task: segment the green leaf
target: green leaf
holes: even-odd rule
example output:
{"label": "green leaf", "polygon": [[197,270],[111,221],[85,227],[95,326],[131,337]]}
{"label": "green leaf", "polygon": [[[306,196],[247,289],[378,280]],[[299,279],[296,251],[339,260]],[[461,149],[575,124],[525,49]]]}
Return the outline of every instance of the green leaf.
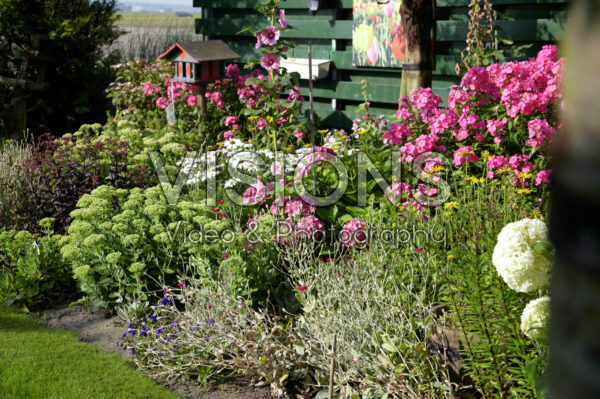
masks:
{"label": "green leaf", "polygon": [[355,217],[357,217],[364,216],[366,213],[365,209],[355,206],[345,206],[346,210]]}
{"label": "green leaf", "polygon": [[388,352],[390,352],[392,353],[397,351],[397,349],[389,342],[384,342],[381,346],[382,348]]}
{"label": "green leaf", "polygon": [[552,246],[547,243],[539,241],[539,242],[534,243],[532,247],[533,251],[537,254],[545,256],[548,259],[552,259],[552,254],[553,250]]}
{"label": "green leaf", "polygon": [[323,391],[319,391],[315,397],[315,399],[327,399],[329,394],[328,391],[329,390],[321,390]]}
{"label": "green leaf", "polygon": [[353,220],[354,219],[353,216],[352,216],[348,214],[343,214],[339,219],[339,220],[342,225],[348,222]]}
{"label": "green leaf", "polygon": [[338,209],[337,205],[334,204],[334,205],[326,207],[319,208],[317,211],[317,215],[322,219],[330,223],[336,222],[335,221],[336,217],[338,213]]}
{"label": "green leaf", "polygon": [[249,32],[254,34],[254,29],[252,27],[248,27],[238,32],[237,35],[239,35],[246,32]]}
{"label": "green leaf", "polygon": [[287,372],[286,374],[285,374],[279,379],[279,383],[282,384],[288,379],[289,375]]}
{"label": "green leaf", "polygon": [[305,352],[305,349],[303,345],[301,344],[294,344],[294,349],[295,351],[299,356],[303,356]]}

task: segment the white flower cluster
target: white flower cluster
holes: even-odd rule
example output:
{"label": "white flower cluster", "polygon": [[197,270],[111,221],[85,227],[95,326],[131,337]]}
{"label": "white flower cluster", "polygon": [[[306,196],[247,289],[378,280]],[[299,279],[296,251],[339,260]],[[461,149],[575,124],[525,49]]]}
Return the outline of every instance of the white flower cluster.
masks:
{"label": "white flower cluster", "polygon": [[[280,153],[279,163],[275,160],[275,156],[274,152],[268,149],[262,149],[254,151],[252,143],[245,143],[238,139],[231,139],[224,141],[222,146],[205,154],[202,154],[195,158],[189,157],[182,158],[177,164],[181,169],[182,172],[188,174],[188,178],[185,184],[193,184],[204,183],[207,179],[215,177],[219,175],[221,170],[227,165],[239,170],[252,173],[261,173],[267,170],[278,170],[280,164],[283,163],[285,173],[293,173],[301,160],[312,152],[312,148],[303,148],[299,149],[294,153]],[[227,180],[224,185],[225,188],[230,188],[235,186],[240,182],[233,178]],[[265,160],[270,168],[267,169],[263,168]]]}
{"label": "white flower cluster", "polygon": [[533,245],[538,242],[549,243],[547,226],[542,221],[534,219],[523,219],[523,220],[506,225],[498,236],[498,241],[493,251],[492,261],[499,274],[510,288],[518,292],[530,292],[549,283],[549,274],[551,263],[544,255],[536,253],[533,249]]}
{"label": "white flower cluster", "polygon": [[206,180],[217,176],[222,166],[217,164],[216,161],[218,155],[218,151],[213,151],[197,156],[199,157],[186,157],[181,159],[177,164],[180,168],[180,173],[187,174],[188,177],[185,184],[196,184],[205,182]]}
{"label": "white flower cluster", "polygon": [[540,340],[546,337],[550,298],[548,296],[544,296],[528,303],[524,309],[521,318],[521,329],[525,335],[532,339]]}
{"label": "white flower cluster", "polygon": [[350,138],[347,133],[343,130],[335,130],[326,135],[323,146],[332,149],[337,155],[342,156],[351,156],[361,151],[360,149],[351,147],[351,143]]}

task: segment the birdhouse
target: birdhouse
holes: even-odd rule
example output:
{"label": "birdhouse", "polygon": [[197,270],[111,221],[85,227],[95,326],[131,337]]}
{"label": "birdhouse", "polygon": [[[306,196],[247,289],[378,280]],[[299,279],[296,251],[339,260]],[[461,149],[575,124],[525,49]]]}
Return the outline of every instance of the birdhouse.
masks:
{"label": "birdhouse", "polygon": [[225,60],[237,59],[242,58],[227,46],[223,41],[218,40],[187,42],[176,43],[163,54],[157,58],[173,61],[175,71],[174,76],[174,80],[196,85],[210,83],[216,80],[224,78],[225,74]]}

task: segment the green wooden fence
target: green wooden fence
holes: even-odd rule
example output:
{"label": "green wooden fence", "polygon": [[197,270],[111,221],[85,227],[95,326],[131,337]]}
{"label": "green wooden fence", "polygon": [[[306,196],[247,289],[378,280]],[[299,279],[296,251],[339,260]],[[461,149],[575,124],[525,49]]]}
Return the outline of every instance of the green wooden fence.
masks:
{"label": "green wooden fence", "polygon": [[[388,116],[394,114],[400,90],[401,69],[389,68],[360,68],[352,65],[352,12],[353,0],[332,0],[328,2],[331,8],[322,10],[314,17],[308,13],[305,0],[285,0],[280,5],[285,8],[288,22],[294,29],[284,32],[281,36],[295,41],[298,46],[290,51],[290,56],[307,58],[307,38],[313,39],[313,58],[331,59],[332,67],[327,78],[315,82],[315,111],[323,126],[348,128],[357,116],[356,107],[360,102],[361,80],[365,79],[370,82],[369,90],[372,95],[372,111]],[[525,52],[531,57],[545,44],[559,41],[562,36],[569,0],[492,0],[493,5],[503,19],[498,23],[502,30],[502,37],[513,41],[516,45],[529,43],[534,45]],[[212,39],[222,39],[243,57],[242,62],[259,54],[254,47],[255,39],[249,33],[237,34],[249,25],[259,30],[267,21],[253,9],[259,0],[194,0],[194,7],[203,7],[203,19],[196,19],[196,32]],[[464,48],[468,24],[468,0],[435,0],[434,55],[433,90],[446,100],[450,86],[459,82],[454,71],[460,52]],[[301,85],[303,94],[308,98],[308,82],[304,79]]]}

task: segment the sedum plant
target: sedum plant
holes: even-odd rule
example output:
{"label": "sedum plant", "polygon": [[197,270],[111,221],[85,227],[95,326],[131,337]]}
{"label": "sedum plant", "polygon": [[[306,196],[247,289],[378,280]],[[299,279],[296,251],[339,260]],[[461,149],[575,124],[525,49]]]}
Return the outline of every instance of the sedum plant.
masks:
{"label": "sedum plant", "polygon": [[73,220],[68,229],[68,235],[61,239],[61,253],[71,263],[74,275],[81,289],[93,304],[110,307],[135,302],[147,304],[159,289],[158,278],[163,279],[170,283],[174,283],[176,270],[192,256],[213,260],[220,260],[225,252],[222,241],[218,239],[210,241],[208,237],[218,236],[229,227],[228,219],[218,209],[182,199],[176,205],[170,205],[163,193],[161,186],[156,186],[143,190],[137,187],[131,190],[102,186],[81,198],[77,204],[77,209],[70,214]]}

